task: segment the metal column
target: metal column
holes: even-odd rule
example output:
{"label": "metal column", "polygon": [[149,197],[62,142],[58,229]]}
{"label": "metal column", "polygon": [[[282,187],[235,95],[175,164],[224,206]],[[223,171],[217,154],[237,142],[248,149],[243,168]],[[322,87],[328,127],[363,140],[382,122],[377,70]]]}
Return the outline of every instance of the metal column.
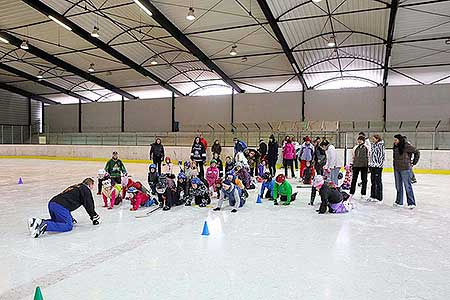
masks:
{"label": "metal column", "polygon": [[78,132],[81,133],[82,131],[82,104],[81,99],[79,99],[78,112]]}
{"label": "metal column", "polygon": [[176,132],[175,119],[175,94],[176,93],[172,92],[171,103],[171,124],[172,132]]}
{"label": "metal column", "polygon": [[121,132],[125,132],[125,98],[126,97],[122,96],[121,105]]}

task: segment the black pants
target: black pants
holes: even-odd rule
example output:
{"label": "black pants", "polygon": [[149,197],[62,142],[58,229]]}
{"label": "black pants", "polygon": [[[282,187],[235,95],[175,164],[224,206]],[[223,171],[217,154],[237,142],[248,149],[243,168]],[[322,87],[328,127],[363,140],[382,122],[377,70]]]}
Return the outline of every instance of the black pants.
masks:
{"label": "black pants", "polygon": [[291,174],[294,179],[295,176],[293,163],[293,159],[284,159],[283,162],[285,174],[286,178],[287,176],[288,170],[287,170],[289,166],[291,169]]}
{"label": "black pants", "polygon": [[272,176],[274,176],[276,173],[276,160],[272,161],[273,160],[269,160],[268,165],[269,163],[269,170]]}
{"label": "black pants", "polygon": [[102,185],[103,179],[100,179],[99,177],[98,182],[98,194],[101,194],[102,190]]}
{"label": "black pants", "polygon": [[161,170],[162,160],[156,159],[154,157],[153,161],[155,165],[156,163],[157,167],[157,170],[159,175],[161,175]]}
{"label": "black pants", "polygon": [[294,161],[295,169],[298,170],[298,159],[297,155],[294,159]]}
{"label": "black pants", "polygon": [[199,176],[200,178],[204,178],[204,162],[202,161],[196,161],[197,164],[199,168]]}
{"label": "black pants", "polygon": [[315,165],[315,170],[317,175],[319,175],[323,176],[323,166],[316,162]]}
{"label": "black pants", "polygon": [[367,185],[368,168],[366,167],[353,167],[353,175],[351,184],[350,193],[352,195],[355,193],[356,187],[357,182],[359,173],[361,173],[362,186],[361,189],[361,195],[366,195]]}
{"label": "black pants", "polygon": [[370,197],[377,200],[382,201],[383,199],[383,191],[382,176],[382,172],[383,168],[370,167],[371,177],[371,193]]}

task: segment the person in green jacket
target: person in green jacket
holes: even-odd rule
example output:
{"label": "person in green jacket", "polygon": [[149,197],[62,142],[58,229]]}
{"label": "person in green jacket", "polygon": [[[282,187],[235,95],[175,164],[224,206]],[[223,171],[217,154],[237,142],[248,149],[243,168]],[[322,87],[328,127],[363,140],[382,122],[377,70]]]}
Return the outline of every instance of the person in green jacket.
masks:
{"label": "person in green jacket", "polygon": [[297,193],[292,193],[292,188],[291,184],[287,181],[286,182],[286,178],[283,174],[279,174],[276,178],[275,180],[276,184],[274,186],[273,195],[274,201],[274,205],[278,205],[279,204],[277,200],[279,196],[280,197],[280,201],[284,203],[281,205],[290,205],[290,202],[295,200]]}
{"label": "person in green jacket", "polygon": [[127,173],[126,169],[123,163],[119,158],[118,153],[117,151],[113,151],[112,158],[106,163],[105,170],[115,182],[120,184],[121,182],[121,175]]}

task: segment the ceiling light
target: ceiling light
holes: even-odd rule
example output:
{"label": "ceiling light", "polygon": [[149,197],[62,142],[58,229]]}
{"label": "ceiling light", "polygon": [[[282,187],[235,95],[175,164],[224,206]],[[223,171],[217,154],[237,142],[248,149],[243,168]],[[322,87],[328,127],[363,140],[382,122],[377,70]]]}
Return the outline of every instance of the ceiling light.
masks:
{"label": "ceiling light", "polygon": [[0,41],[4,43],[9,43],[9,41],[2,37],[0,37]]}
{"label": "ceiling light", "polygon": [[40,70],[37,75],[36,77],[39,79],[43,79],[43,72],[44,71]]}
{"label": "ceiling light", "polygon": [[134,0],[135,3],[145,12],[150,16],[152,16],[152,12],[143,4],[138,0]]}
{"label": "ceiling light", "polygon": [[91,73],[95,71],[94,66],[95,66],[94,63],[91,63],[88,69],[89,72]]}
{"label": "ceiling light", "polygon": [[67,25],[55,17],[51,15],[47,16],[52,20],[66,29],[70,31],[72,31],[72,28]]}
{"label": "ceiling light", "polygon": [[322,1],[323,0],[312,0],[313,2],[318,3]]}
{"label": "ceiling light", "polygon": [[193,7],[189,7],[189,9],[188,13],[186,17],[187,20],[191,21],[195,20],[196,17],[195,14]]}
{"label": "ceiling light", "polygon": [[21,42],[20,48],[24,50],[28,50],[29,48],[29,46],[27,40],[23,40],[22,44]]}
{"label": "ceiling light", "polygon": [[247,62],[248,58],[246,57],[242,57],[241,60],[241,62]]}
{"label": "ceiling light", "polygon": [[237,45],[233,45],[231,48],[230,52],[228,53],[232,56],[236,56],[237,54]]}
{"label": "ceiling light", "polygon": [[94,26],[94,28],[92,32],[91,31],[91,36],[97,38],[99,38],[99,28],[96,26]]}
{"label": "ceiling light", "polygon": [[150,63],[152,65],[157,65],[158,63],[155,58],[153,58]]}
{"label": "ceiling light", "polygon": [[[448,45],[450,45],[450,39],[446,39],[448,40],[445,40],[445,44]],[[1,37],[0,39],[1,41]]]}
{"label": "ceiling light", "polygon": [[333,35],[329,40],[327,44],[328,47],[335,47],[336,45],[335,38]]}

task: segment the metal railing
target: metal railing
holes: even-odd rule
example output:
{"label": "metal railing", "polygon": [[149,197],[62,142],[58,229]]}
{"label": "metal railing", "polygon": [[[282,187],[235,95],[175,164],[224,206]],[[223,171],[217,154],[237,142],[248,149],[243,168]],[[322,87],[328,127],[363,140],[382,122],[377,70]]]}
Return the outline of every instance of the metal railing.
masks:
{"label": "metal railing", "polygon": [[34,144],[38,143],[39,136],[39,132],[35,130],[36,126],[34,125],[28,126],[30,125],[0,125],[0,144]]}
{"label": "metal railing", "polygon": [[[153,133],[46,133],[45,135],[47,144],[63,145],[110,145],[133,146],[147,146],[154,142],[157,137],[161,138],[164,145],[171,146],[191,146],[194,138],[199,134],[196,132],[155,132]],[[281,143],[286,136],[294,136],[299,142],[305,136],[326,138],[338,148],[350,148],[355,145],[357,136],[359,131],[285,131],[281,132],[259,131],[250,131],[218,132],[215,131],[211,132],[203,132],[203,136],[211,146],[216,139],[219,140],[222,146],[233,146],[233,137],[237,137],[245,142],[251,147],[257,147],[261,138],[268,142],[269,135],[274,134],[277,140]],[[376,133],[381,135],[385,139],[386,147],[390,147],[394,135],[400,133],[406,136],[411,143],[420,149],[427,150],[450,150],[450,131],[436,131],[432,132],[404,131],[366,132],[369,136]]]}

